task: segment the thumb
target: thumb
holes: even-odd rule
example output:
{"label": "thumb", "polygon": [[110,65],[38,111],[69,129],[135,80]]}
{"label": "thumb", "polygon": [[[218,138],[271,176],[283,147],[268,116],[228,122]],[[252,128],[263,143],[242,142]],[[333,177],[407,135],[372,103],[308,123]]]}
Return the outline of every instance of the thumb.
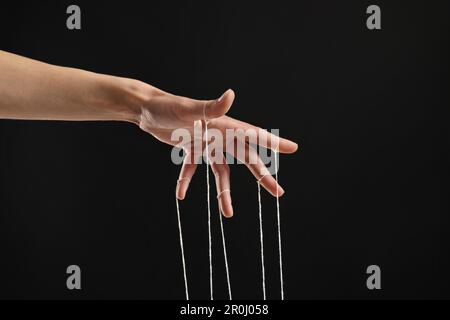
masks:
{"label": "thumb", "polygon": [[233,90],[229,89],[219,98],[215,100],[197,100],[182,98],[185,103],[179,105],[182,107],[179,110],[179,111],[185,120],[193,121],[206,119],[207,120],[220,117],[226,114],[231,107],[233,103],[235,96]]}
{"label": "thumb", "polygon": [[229,89],[219,98],[215,100],[207,101],[205,107],[204,105],[201,111],[202,113],[202,120],[206,119],[207,120],[220,117],[224,115],[228,112],[231,107],[233,103],[235,98],[235,94],[233,90]]}

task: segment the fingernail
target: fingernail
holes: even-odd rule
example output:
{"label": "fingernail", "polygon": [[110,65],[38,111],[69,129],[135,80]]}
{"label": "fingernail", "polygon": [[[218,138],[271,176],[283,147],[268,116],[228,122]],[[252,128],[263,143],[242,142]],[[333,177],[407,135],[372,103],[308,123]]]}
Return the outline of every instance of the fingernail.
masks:
{"label": "fingernail", "polygon": [[284,190],[280,185],[278,188],[278,195],[279,197],[284,195],[285,191]]}
{"label": "fingernail", "polygon": [[217,99],[217,102],[221,102],[227,93],[228,93],[229,89],[224,93],[223,93],[221,97]]}

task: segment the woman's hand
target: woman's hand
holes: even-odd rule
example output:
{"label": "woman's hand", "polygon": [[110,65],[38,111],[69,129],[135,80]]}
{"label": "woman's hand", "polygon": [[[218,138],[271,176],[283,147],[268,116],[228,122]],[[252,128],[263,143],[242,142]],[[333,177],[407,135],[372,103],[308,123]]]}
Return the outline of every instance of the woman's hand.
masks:
{"label": "woman's hand", "polygon": [[[208,123],[208,129],[216,129],[226,138],[226,130],[253,129],[257,137],[257,144],[284,153],[294,153],[298,148],[294,142],[280,138],[263,130],[225,115],[233,104],[235,94],[230,89],[218,100],[195,100],[170,94],[142,82],[135,80],[99,74],[82,70],[55,66],[2,51],[0,51],[0,119],[92,121],[107,120],[132,122],[161,141],[173,146],[179,143],[171,139],[174,130],[182,128],[186,129],[194,135],[194,128],[205,129],[205,119]],[[269,173],[257,152],[247,141],[242,141],[244,156],[232,147],[232,154],[246,164],[257,180],[273,195],[281,196],[284,192]],[[226,217],[231,217],[233,213],[230,190],[230,171],[221,150],[210,161],[216,180],[217,191],[221,210]],[[195,139],[182,146],[186,153],[176,191],[178,199],[184,199],[191,179],[197,167],[196,160],[202,155],[202,150],[195,152]],[[205,144],[201,135],[200,149],[204,148]],[[227,145],[231,142],[224,139],[223,145]]]}
{"label": "woman's hand", "polygon": [[[232,106],[235,96],[232,90],[227,91],[217,100],[196,100],[169,94],[156,89],[142,106],[139,118],[137,123],[141,128],[161,141],[173,146],[177,145],[178,141],[172,141],[172,133],[179,128],[187,129],[191,133],[191,137],[195,136],[194,129],[198,128],[204,132],[206,119],[208,126],[208,130],[215,129],[219,130],[224,138],[223,146],[237,141],[226,141],[226,130],[231,129],[235,131],[241,129],[245,131],[252,129],[256,134],[258,144],[263,147],[268,147],[283,153],[294,153],[297,149],[297,144],[291,141],[280,138],[266,131],[244,122],[232,118],[225,115]],[[257,152],[248,142],[243,141],[245,158],[234,149],[232,155],[244,163],[265,189],[275,196],[282,196],[284,191],[270,174]],[[229,217],[233,216],[233,210],[230,191],[230,169],[222,153],[209,158],[212,170],[215,176],[217,192],[219,196],[219,205],[224,216]],[[205,145],[202,133],[201,152],[196,151],[194,144],[195,138],[182,146],[186,154],[180,173],[176,193],[178,199],[184,199],[191,180],[196,171],[198,159],[202,154]],[[250,159],[257,159],[251,162]]]}

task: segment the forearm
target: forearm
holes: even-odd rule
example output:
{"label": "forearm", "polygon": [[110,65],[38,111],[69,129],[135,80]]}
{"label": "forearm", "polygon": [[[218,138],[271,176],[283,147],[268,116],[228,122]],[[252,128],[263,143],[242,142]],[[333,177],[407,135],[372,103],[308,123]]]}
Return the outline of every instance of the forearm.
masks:
{"label": "forearm", "polygon": [[0,118],[5,119],[62,120],[110,120],[138,122],[140,105],[150,98],[153,87],[141,82],[134,80],[98,74],[82,70],[55,66],[22,57],[2,51],[0,51]]}

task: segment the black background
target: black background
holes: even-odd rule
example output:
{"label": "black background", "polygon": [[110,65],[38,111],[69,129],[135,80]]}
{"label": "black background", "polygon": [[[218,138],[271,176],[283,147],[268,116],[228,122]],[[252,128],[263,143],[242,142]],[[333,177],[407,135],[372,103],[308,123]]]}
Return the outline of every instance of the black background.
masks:
{"label": "black background", "polygon": [[[286,299],[344,298],[450,298],[449,137],[447,109],[449,105],[449,1],[361,1],[217,2],[148,1],[13,1],[0,4],[0,48],[46,62],[139,79],[172,93],[198,98],[216,98],[229,87],[238,94],[230,115],[266,128],[279,128],[282,135],[299,142],[301,149],[296,155],[281,157],[280,181],[287,193],[281,200]],[[102,122],[87,123],[1,121],[0,131],[0,298],[97,298],[184,299],[184,291],[177,229],[174,190],[179,168],[170,162],[170,148],[130,124]],[[233,200],[236,216],[225,223],[233,293],[236,299],[261,299],[256,183],[244,166],[232,166]],[[182,214],[191,298],[209,298],[205,173],[201,166],[182,205]],[[265,193],[263,197],[268,298],[279,299],[275,201]],[[213,215],[215,297],[226,298],[226,285],[217,213]],[[66,289],[66,268],[73,263],[82,266],[82,291],[72,292]],[[66,7],[77,3],[82,9],[82,31],[69,31],[66,27]],[[369,31],[366,27],[366,7],[377,3],[382,9],[382,31]],[[369,291],[366,287],[366,268],[375,263],[382,269],[382,291]]]}

